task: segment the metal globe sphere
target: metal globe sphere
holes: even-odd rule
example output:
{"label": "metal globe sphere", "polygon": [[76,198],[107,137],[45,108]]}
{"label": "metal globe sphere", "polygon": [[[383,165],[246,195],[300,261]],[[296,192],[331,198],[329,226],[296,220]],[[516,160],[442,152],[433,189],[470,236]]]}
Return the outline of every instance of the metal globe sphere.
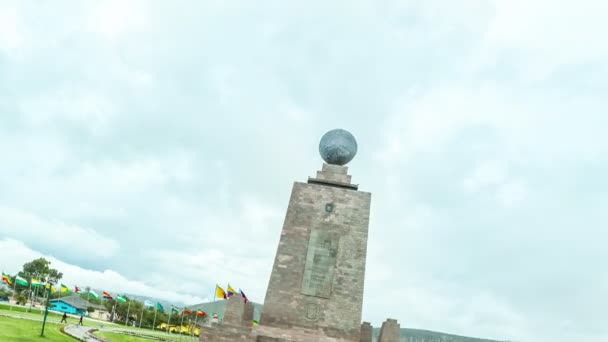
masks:
{"label": "metal globe sphere", "polygon": [[354,136],[348,131],[341,129],[335,129],[329,131],[322,136],[319,145],[319,151],[321,156],[326,163],[336,165],[345,165],[353,159],[357,152],[357,143]]}

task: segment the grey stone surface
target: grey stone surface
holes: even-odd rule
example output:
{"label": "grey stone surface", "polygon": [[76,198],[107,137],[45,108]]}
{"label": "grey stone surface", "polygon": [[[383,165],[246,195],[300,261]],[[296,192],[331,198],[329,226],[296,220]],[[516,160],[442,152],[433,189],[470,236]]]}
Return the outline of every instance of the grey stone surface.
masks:
{"label": "grey stone surface", "polygon": [[[269,334],[279,331],[289,331],[290,341],[334,340],[339,341],[360,341],[361,318],[371,194],[335,184],[335,182],[350,185],[351,180],[346,167],[326,164],[317,176],[319,182],[294,184],[271,275],[258,331]],[[321,276],[319,271],[331,269],[333,264],[333,276]],[[315,339],[292,336],[306,336],[308,330],[314,332]]]}
{"label": "grey stone surface", "polygon": [[400,331],[400,326],[398,322],[394,319],[387,319],[382,325],[378,339],[378,342],[401,342]]}
{"label": "grey stone surface", "polygon": [[244,303],[244,309],[242,319],[242,325],[245,326],[252,326],[254,318],[254,307],[253,303],[249,302],[248,301],[245,305]]}
{"label": "grey stone surface", "polygon": [[304,271],[301,294],[326,298],[331,298],[331,291],[336,261],[337,252],[340,238],[338,234],[319,229],[314,229],[311,231]]}
{"label": "grey stone surface", "polygon": [[320,141],[319,150],[321,156],[327,163],[335,165],[345,165],[353,159],[357,152],[358,147],[354,136],[348,131],[341,129],[334,129],[324,134]]}
{"label": "grey stone surface", "polygon": [[373,330],[373,329],[372,325],[368,322],[363,322],[361,325],[361,329],[360,342],[372,342]]}
{"label": "grey stone surface", "polygon": [[243,325],[243,317],[245,313],[245,304],[243,303],[243,299],[240,294],[235,294],[235,295],[226,300],[226,310],[224,313],[223,323],[233,325]]}

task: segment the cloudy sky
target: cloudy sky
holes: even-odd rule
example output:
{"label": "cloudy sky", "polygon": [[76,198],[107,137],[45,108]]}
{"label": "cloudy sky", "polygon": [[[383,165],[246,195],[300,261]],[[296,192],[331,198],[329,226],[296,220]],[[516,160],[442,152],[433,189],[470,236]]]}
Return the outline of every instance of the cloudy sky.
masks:
{"label": "cloudy sky", "polygon": [[180,303],[194,303],[211,297],[215,283],[239,286],[254,300],[262,303],[293,181],[304,181],[322,166],[316,145],[324,131],[342,126],[358,138],[359,154],[349,166],[354,182],[373,194],[363,317],[377,326],[387,317],[397,318],[402,326],[493,338],[533,342],[556,341],[608,341],[605,309],[608,304],[607,238],[608,204],[608,30],[606,1],[505,0],[417,1],[39,1],[0,0],[0,269],[15,273],[23,263],[41,255],[50,257],[69,283],[150,295]]}

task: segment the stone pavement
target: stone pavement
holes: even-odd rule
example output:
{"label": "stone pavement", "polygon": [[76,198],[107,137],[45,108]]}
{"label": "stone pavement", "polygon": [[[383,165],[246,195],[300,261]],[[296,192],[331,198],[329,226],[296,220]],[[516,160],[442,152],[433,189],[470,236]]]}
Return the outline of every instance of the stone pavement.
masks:
{"label": "stone pavement", "polygon": [[81,341],[92,341],[105,342],[105,340],[100,338],[93,335],[94,328],[82,326],[75,324],[69,324],[64,327],[64,332],[69,335]]}

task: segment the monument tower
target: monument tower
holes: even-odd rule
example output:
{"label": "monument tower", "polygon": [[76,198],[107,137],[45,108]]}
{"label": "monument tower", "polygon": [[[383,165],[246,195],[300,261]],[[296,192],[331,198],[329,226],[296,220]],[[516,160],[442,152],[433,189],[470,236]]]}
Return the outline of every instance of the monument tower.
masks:
{"label": "monument tower", "polygon": [[[345,165],[353,159],[357,151],[357,143],[352,134],[342,129],[336,129],[326,133],[320,141],[319,150],[325,162],[315,177],[309,177],[307,182],[294,182],[267,290],[259,325],[251,327],[253,308],[250,303],[244,304],[238,294],[228,300],[225,317],[221,325],[201,330],[200,340],[218,342],[238,341],[249,342],[371,342],[371,324],[361,322],[371,196],[368,192],[359,191],[357,185],[351,183],[351,178]],[[383,340],[393,342],[393,338]]]}
{"label": "monument tower", "polygon": [[352,183],[346,164],[353,159],[357,151],[357,144],[352,134],[342,129],[328,131],[322,138],[319,147],[320,154],[325,161],[320,171],[306,182],[295,182],[293,188],[265,298],[258,334],[284,338],[289,341],[359,341],[360,331],[371,195],[367,192],[358,191],[358,186]]}

